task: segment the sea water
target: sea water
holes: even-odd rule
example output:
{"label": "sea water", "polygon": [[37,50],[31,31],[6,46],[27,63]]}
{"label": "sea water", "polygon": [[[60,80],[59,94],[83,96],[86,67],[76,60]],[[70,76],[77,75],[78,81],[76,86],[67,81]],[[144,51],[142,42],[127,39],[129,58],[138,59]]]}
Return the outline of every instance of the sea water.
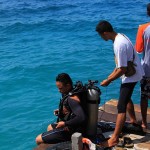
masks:
{"label": "sea water", "polygon": [[[111,41],[106,42],[101,39],[96,32],[95,28],[99,20],[108,20],[113,25],[115,30],[118,32],[126,34],[135,45],[136,36],[138,25],[149,21],[149,19],[146,15],[146,4],[150,1],[146,0],[125,0],[74,0],[27,0],[0,0],[0,110],[0,150],[28,150],[32,149],[36,146],[35,141],[35,137],[39,134],[45,131],[48,124],[56,120],[53,114],[53,110],[58,107],[59,98],[61,96],[55,85],[55,78],[58,73],[66,72],[72,77],[74,82],[80,80],[85,84],[90,79],[99,81],[99,83],[108,76],[115,66],[113,56],[113,49]],[[102,92],[100,105],[111,99],[118,99],[120,80],[120,79],[114,81],[107,87],[102,87],[98,84]],[[134,103],[139,104],[140,100],[140,87],[138,82],[134,91],[133,96]]]}

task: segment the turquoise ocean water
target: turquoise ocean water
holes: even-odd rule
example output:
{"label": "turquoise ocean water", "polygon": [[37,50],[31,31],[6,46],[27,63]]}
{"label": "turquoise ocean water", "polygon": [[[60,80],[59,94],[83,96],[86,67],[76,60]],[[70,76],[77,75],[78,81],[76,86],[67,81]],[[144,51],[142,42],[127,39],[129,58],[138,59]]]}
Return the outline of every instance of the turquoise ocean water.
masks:
{"label": "turquoise ocean water", "polygon": [[[116,1],[112,0],[55,0],[32,0],[28,1],[24,0],[0,0],[0,86],[0,150],[28,150],[32,149],[36,146],[35,141],[35,137],[40,133],[46,130],[47,125],[56,119],[53,115],[53,110],[57,108],[60,96],[55,85],[55,77],[58,73],[65,72],[69,73],[73,79],[73,81],[82,80],[85,84],[89,78],[90,79],[101,81],[111,72],[114,66],[112,43],[111,41],[107,42],[103,41],[97,34],[95,31],[95,27],[99,20],[107,20],[111,22],[117,32],[120,32],[125,34],[135,43],[137,29],[139,24],[148,22],[150,18],[146,17],[146,4],[150,1],[146,0],[120,0]],[[101,105],[106,101],[112,98],[118,99],[119,88],[120,80],[116,80],[108,88],[100,87],[102,92],[101,101]],[[133,95],[134,103],[139,104],[140,90],[138,83]]]}

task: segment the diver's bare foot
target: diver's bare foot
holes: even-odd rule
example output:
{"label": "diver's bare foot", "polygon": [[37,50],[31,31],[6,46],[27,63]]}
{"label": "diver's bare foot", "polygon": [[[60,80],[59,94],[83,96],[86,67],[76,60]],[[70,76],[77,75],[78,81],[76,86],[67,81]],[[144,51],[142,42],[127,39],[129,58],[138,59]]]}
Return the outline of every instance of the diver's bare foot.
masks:
{"label": "diver's bare foot", "polygon": [[118,139],[114,140],[116,139],[111,138],[110,139],[102,143],[100,143],[100,146],[105,147],[112,147],[118,144],[119,140],[118,142]]}
{"label": "diver's bare foot", "polygon": [[141,126],[143,129],[147,129],[147,124],[142,123]]}

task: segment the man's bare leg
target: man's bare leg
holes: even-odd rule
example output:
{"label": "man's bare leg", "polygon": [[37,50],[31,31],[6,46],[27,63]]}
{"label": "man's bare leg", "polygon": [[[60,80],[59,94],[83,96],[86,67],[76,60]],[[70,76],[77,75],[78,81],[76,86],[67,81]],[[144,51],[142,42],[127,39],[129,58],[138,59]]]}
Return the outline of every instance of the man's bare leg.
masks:
{"label": "man's bare leg", "polygon": [[42,143],[43,143],[42,136],[41,137],[42,134],[38,135],[36,138],[36,142],[38,145]]}
{"label": "man's bare leg", "polygon": [[141,98],[141,102],[140,103],[141,108],[142,122],[142,126],[143,128],[147,128],[147,111],[148,103],[148,99]]}
{"label": "man's bare leg", "polygon": [[132,100],[130,100],[127,105],[127,111],[129,115],[130,119],[130,123],[137,123],[135,114],[134,107]]}
{"label": "man's bare leg", "polygon": [[54,128],[50,125],[52,124],[48,125],[47,130],[48,131],[54,130],[52,129]]}
{"label": "man's bare leg", "polygon": [[111,138],[107,141],[102,144],[102,146],[107,147],[111,147],[117,145],[117,144],[119,140],[119,135],[121,132],[123,126],[125,122],[126,117],[126,113],[119,113],[117,116],[116,124],[114,132]]}

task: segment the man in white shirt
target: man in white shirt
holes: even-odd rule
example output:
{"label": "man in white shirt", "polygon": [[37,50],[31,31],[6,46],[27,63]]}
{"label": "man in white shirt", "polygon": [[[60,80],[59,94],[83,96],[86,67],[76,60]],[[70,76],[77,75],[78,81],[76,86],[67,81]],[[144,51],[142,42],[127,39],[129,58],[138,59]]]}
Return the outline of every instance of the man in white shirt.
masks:
{"label": "man in white shirt", "polygon": [[[122,84],[121,82],[120,92],[119,99],[117,109],[118,107],[118,113],[116,122],[116,126],[113,134],[111,138],[107,141],[103,143],[102,142],[103,146],[107,147],[111,147],[116,146],[119,140],[119,135],[125,122],[126,118],[126,110],[128,111],[130,118],[130,122],[133,124],[137,124],[135,115],[133,101],[132,103],[131,97],[136,83],[142,79],[143,73],[142,68],[140,64],[140,61],[129,38],[122,34],[114,32],[112,25],[109,22],[105,21],[100,21],[97,26],[96,30],[101,37],[106,41],[111,40],[113,41],[113,45],[115,56],[116,63],[116,67],[112,73],[104,80],[101,82],[101,86],[107,86],[114,80],[120,77],[121,77]],[[136,73],[133,75],[129,77],[125,76],[127,69],[127,62],[132,60],[135,65]]]}

